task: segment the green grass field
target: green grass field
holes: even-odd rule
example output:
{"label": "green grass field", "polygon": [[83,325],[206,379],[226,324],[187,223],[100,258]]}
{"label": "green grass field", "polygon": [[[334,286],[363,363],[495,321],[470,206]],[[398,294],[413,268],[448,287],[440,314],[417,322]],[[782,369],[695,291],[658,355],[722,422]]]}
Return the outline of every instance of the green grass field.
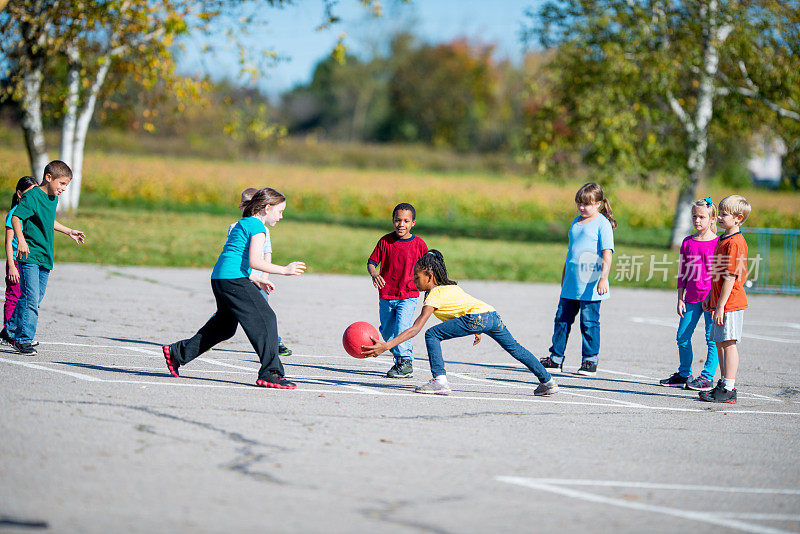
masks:
{"label": "green grass field", "polygon": [[[122,265],[211,267],[219,254],[228,224],[239,217],[235,205],[242,188],[270,184],[285,193],[289,199],[285,219],[272,231],[276,262],[306,261],[310,272],[364,274],[366,259],[380,236],[391,231],[391,207],[399,201],[410,201],[419,209],[416,232],[433,248],[442,249],[453,277],[559,283],[566,250],[568,226],[575,215],[573,196],[580,183],[534,181],[518,175],[484,173],[354,169],[342,167],[317,167],[261,161],[237,161],[89,152],[86,156],[81,207],[76,216],[61,216],[65,224],[87,231],[87,244],[79,248],[66,238],[58,236],[56,260]],[[610,283],[618,285],[673,288],[677,254],[666,248],[674,199],[671,191],[646,191],[636,187],[607,187],[619,225],[615,232],[616,252]],[[754,207],[749,226],[800,227],[800,193],[752,189],[743,192]],[[17,147],[0,147],[0,194],[10,196],[14,181],[28,170],[26,154]],[[717,199],[731,192],[719,187],[707,187],[701,192]],[[772,258],[776,266],[783,263],[781,258]]]}

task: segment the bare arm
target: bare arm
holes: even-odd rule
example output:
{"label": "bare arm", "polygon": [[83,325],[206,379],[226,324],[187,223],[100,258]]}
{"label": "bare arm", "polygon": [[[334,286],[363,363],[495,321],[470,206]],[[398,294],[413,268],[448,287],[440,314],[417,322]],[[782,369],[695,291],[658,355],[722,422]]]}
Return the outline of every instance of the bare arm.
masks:
{"label": "bare arm", "polygon": [[263,251],[265,239],[265,234],[261,233],[253,236],[250,241],[249,258],[249,263],[251,268],[270,274],[291,275],[298,275],[303,273],[306,267],[304,262],[297,261],[292,262],[285,266],[276,265],[266,261],[264,258]]}
{"label": "bare arm", "polygon": [[54,230],[63,233],[71,238],[79,244],[83,243],[85,238],[85,234],[81,231],[75,230],[65,226],[54,219]]}
{"label": "bare arm", "polygon": [[411,327],[399,334],[390,341],[386,342],[375,340],[375,344],[371,346],[363,346],[362,355],[376,357],[383,352],[388,350],[407,340],[412,338],[418,334],[432,314],[435,309],[431,306],[423,306],[420,314]]}
{"label": "bare arm", "polygon": [[17,238],[18,243],[17,252],[18,257],[27,257],[29,253],[29,248],[23,234],[22,226],[22,222],[20,218],[13,214],[12,219],[12,225],[14,234]]}
{"label": "bare arm", "polygon": [[608,279],[610,272],[613,254],[612,249],[606,249],[602,251],[602,262],[600,279],[598,283],[598,294],[602,295],[608,292],[609,286]]}
{"label": "bare arm", "polygon": [[6,228],[5,245],[7,263],[6,261],[7,270],[6,273],[8,282],[15,284],[19,283],[19,272],[15,265],[13,255],[13,243],[14,233],[13,228]]}
{"label": "bare arm", "polygon": [[722,325],[724,321],[724,312],[725,306],[733,288],[736,276],[731,274],[726,274],[720,291],[720,295],[718,300],[716,309],[712,312],[712,322],[717,325]]}
{"label": "bare arm", "polygon": [[385,285],[385,281],[380,274],[376,266],[373,263],[369,262],[367,264],[367,270],[371,277],[374,285],[377,289],[382,289]]}

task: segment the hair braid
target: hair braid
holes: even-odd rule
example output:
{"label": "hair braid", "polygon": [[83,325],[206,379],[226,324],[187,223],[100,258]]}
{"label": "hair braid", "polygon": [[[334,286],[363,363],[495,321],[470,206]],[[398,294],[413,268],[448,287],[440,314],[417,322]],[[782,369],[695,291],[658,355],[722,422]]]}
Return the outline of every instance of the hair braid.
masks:
{"label": "hair braid", "polygon": [[448,277],[447,271],[442,253],[435,249],[431,249],[416,261],[415,269],[420,269],[429,272],[433,275],[434,282],[438,285],[457,285],[457,282],[450,280]]}

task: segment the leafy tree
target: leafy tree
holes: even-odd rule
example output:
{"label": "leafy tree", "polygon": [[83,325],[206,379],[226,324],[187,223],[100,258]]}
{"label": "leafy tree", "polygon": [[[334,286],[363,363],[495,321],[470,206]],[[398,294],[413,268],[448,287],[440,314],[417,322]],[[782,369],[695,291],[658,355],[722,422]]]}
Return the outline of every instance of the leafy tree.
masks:
{"label": "leafy tree", "polygon": [[[107,80],[132,79],[147,90],[159,85],[182,98],[194,99],[202,89],[199,83],[175,75],[175,40],[180,36],[199,31],[221,33],[235,39],[268,16],[264,8],[289,4],[290,0],[255,0],[247,2],[228,2],[224,0],[96,0],[92,2],[74,2],[62,0],[11,0],[0,10],[0,57],[9,81],[4,94],[20,105],[23,130],[34,176],[39,176],[48,159],[43,132],[42,102],[53,104],[62,118],[60,157],[73,168],[74,177],[59,206],[65,209],[77,209],[82,177],[82,161],[87,132],[98,101],[106,96]],[[239,42],[241,72],[256,76],[263,68],[263,59],[274,57],[267,51],[259,55]],[[321,0],[325,11],[324,28],[338,20],[333,11],[336,0]],[[364,0],[363,5],[377,13],[381,5],[371,0]],[[334,52],[342,54],[343,46],[341,41]]]}
{"label": "leafy tree", "polygon": [[579,149],[584,160],[608,176],[616,172],[641,177],[660,169],[680,175],[681,182],[670,242],[674,248],[691,229],[688,205],[694,198],[706,164],[709,143],[714,142],[714,135],[745,137],[777,113],[789,116],[796,105],[798,61],[796,50],[798,2],[727,0],[704,0],[693,2],[674,0],[561,0],[549,2],[538,11],[529,11],[528,36],[537,36],[544,46],[555,49],[548,80],[554,97],[539,107],[530,128],[532,150],[540,151],[539,170],[547,169],[553,155],[561,149]]}

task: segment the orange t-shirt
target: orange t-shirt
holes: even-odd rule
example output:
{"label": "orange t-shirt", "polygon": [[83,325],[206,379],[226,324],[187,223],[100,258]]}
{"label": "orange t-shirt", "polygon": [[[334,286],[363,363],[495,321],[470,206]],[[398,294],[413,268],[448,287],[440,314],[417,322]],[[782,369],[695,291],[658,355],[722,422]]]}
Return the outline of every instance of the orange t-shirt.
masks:
{"label": "orange t-shirt", "polygon": [[711,271],[710,308],[715,309],[717,305],[726,274],[735,275],[734,284],[729,297],[725,305],[724,311],[729,312],[748,308],[746,295],[743,287],[747,277],[747,260],[748,248],[745,240],[740,231],[727,237],[720,237],[714,252]]}

